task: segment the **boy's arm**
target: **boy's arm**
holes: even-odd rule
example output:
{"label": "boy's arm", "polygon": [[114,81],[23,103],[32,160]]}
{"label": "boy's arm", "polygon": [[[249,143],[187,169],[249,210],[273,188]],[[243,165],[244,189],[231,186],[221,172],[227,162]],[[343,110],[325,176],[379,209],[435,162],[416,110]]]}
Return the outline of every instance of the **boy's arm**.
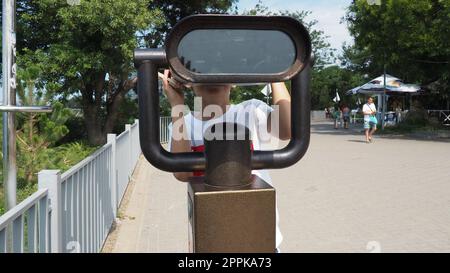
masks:
{"label": "boy's arm", "polygon": [[[177,128],[176,132],[172,131],[171,148],[171,152],[176,153],[187,152],[191,152],[191,145],[190,141],[186,136],[186,127],[184,121],[183,113],[180,113],[180,116],[172,114],[172,120],[173,128]],[[174,173],[174,177],[178,180],[183,182],[187,182],[188,178],[192,176],[192,172],[178,172]],[[179,136],[174,136],[174,134],[182,134]]]}
{"label": "boy's arm", "polygon": [[[291,137],[291,97],[289,92],[286,87],[286,86],[283,82],[271,83],[273,101],[273,105],[279,105],[279,122],[278,120],[279,127],[279,134],[278,138],[282,140],[289,140]],[[268,132],[271,132],[271,119],[272,115],[269,114],[267,122]]]}
{"label": "boy's arm", "polygon": [[[184,95],[181,91],[177,90],[174,86],[169,84],[169,70],[165,70],[162,78],[163,86],[164,91],[167,97],[172,109],[172,134],[170,150],[174,153],[187,152],[191,152],[191,147],[190,140],[186,136],[186,127],[184,121]],[[178,173],[174,173],[175,178],[183,182],[187,182],[189,177],[193,174],[189,172],[180,172]]]}

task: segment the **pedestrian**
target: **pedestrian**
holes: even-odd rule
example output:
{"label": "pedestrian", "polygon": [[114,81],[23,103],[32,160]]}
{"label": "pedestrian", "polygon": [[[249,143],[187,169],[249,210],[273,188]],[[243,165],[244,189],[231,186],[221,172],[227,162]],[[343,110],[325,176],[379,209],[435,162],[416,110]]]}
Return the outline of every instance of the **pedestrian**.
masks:
{"label": "pedestrian", "polygon": [[325,114],[325,117],[326,119],[330,118],[330,114],[328,109],[327,106],[324,110]]}
{"label": "pedestrian", "polygon": [[372,97],[368,97],[367,102],[363,107],[364,121],[364,126],[366,141],[366,143],[371,143],[373,140],[373,135],[375,132],[377,128],[377,120],[376,116],[377,110]]}
{"label": "pedestrian", "polygon": [[334,119],[334,114],[335,108],[333,106],[329,106],[328,109],[329,117],[330,119]]}
{"label": "pedestrian", "polygon": [[340,108],[338,107],[337,106],[334,110],[333,114],[334,122],[334,129],[338,129],[339,125],[341,124],[342,118],[342,113]]}
{"label": "pedestrian", "polygon": [[349,129],[350,115],[350,108],[346,105],[344,104],[342,108],[342,114],[343,118],[344,126],[345,129]]}

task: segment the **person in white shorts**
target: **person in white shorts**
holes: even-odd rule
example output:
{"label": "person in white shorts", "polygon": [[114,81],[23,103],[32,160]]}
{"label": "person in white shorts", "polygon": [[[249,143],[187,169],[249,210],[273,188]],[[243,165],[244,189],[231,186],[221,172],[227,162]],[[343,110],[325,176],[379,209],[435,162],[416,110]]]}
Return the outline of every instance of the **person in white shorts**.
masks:
{"label": "person in white shorts", "polygon": [[363,110],[364,118],[364,126],[366,141],[366,143],[371,143],[373,140],[373,135],[377,128],[377,120],[376,116],[377,110],[372,97],[368,97],[367,102],[363,107],[362,112]]}
{"label": "person in white shorts", "polygon": [[[290,95],[284,83],[272,83],[273,108],[258,99],[251,99],[235,105],[230,104],[231,85],[200,85],[192,87],[196,98],[201,98],[201,111],[189,111],[185,105],[182,86],[170,77],[170,73],[167,69],[162,78],[164,91],[172,108],[172,122],[169,126],[170,139],[169,144],[169,150],[174,153],[181,152],[200,152],[204,150],[203,141],[203,133],[213,124],[221,122],[233,122],[245,125],[251,131],[252,150],[262,150],[264,144],[270,142],[272,135],[281,140],[288,140],[291,136],[291,110]],[[173,175],[180,181],[187,182],[190,177],[203,175],[203,172],[180,172]],[[258,176],[270,184],[272,183],[268,170],[253,170],[252,173]],[[276,219],[276,247],[278,252],[282,237],[278,223],[279,217],[277,208]]]}

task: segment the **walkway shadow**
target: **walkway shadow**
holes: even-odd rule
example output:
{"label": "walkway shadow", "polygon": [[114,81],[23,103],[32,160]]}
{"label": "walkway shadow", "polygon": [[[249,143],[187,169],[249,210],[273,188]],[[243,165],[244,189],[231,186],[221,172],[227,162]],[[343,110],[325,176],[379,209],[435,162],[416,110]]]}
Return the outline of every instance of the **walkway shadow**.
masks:
{"label": "walkway shadow", "polygon": [[339,135],[359,135],[363,134],[362,128],[362,124],[350,124],[349,129],[340,128],[336,129],[334,129],[334,123],[331,121],[325,121],[321,122],[313,122],[311,125],[311,132],[314,134],[318,134]]}
{"label": "walkway shadow", "polygon": [[[350,124],[349,129],[345,129],[341,128],[335,130],[333,121],[321,121],[319,122],[312,122],[311,127],[311,133],[314,134],[337,135],[358,136],[364,137],[363,125],[360,123],[354,124]],[[408,135],[394,134],[383,134],[378,131],[374,134],[376,138],[389,139],[396,139],[409,140],[422,141],[443,142],[450,143],[450,138],[426,137],[422,137],[418,135],[414,135],[412,134]],[[355,142],[359,142],[357,141],[350,140],[348,141]]]}
{"label": "walkway shadow", "polygon": [[349,142],[363,143],[366,144],[366,141],[362,140],[346,140]]}

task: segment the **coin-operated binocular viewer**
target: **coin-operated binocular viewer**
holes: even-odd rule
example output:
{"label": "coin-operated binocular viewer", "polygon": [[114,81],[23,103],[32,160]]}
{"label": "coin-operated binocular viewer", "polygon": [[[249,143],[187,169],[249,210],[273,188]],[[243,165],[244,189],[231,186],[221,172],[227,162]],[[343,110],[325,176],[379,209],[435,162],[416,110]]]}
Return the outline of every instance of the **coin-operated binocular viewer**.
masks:
{"label": "coin-operated binocular viewer", "polygon": [[[188,186],[189,233],[191,252],[275,252],[275,190],[264,180],[251,174],[251,170],[262,169],[284,168],[293,165],[301,159],[307,150],[310,136],[310,95],[309,88],[311,64],[311,44],[308,32],[300,22],[289,17],[279,16],[263,16],[196,15],[180,20],[167,37],[164,49],[136,49],[135,54],[135,64],[138,71],[139,119],[141,149],[146,159],[157,168],[171,172],[184,172],[205,171],[205,176],[192,178]],[[288,145],[280,150],[268,151],[251,151],[249,130],[241,125],[230,123],[215,124],[205,132],[205,152],[177,153],[168,152],[161,146],[159,136],[159,110],[158,69],[171,68],[174,77],[181,82],[192,85],[268,83],[291,80],[291,139]]]}

